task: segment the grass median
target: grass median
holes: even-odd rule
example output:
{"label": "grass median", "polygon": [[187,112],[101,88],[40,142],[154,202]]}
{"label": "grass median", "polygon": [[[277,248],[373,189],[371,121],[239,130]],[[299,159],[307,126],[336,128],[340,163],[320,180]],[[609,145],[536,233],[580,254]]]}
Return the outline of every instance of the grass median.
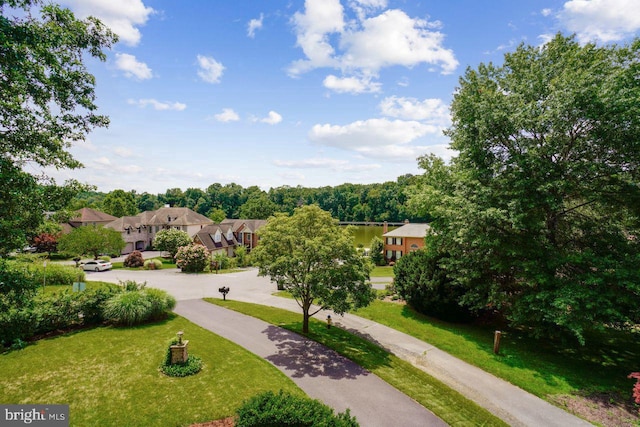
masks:
{"label": "grass median", "polygon": [[[500,419],[424,372],[388,352],[375,344],[338,328],[327,329],[325,323],[312,318],[309,325],[310,331],[306,336],[332,349],[360,365],[432,411],[450,425],[463,426],[507,426]],[[301,314],[266,306],[235,301],[206,298],[207,301],[254,317],[300,334],[302,327]]]}

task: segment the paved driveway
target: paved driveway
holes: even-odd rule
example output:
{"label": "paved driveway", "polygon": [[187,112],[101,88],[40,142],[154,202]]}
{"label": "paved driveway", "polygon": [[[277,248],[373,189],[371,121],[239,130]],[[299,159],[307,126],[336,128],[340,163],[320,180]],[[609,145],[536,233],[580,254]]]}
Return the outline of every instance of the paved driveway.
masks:
{"label": "paved driveway", "polygon": [[[372,321],[354,315],[336,316],[331,313],[336,325],[364,336],[428,373],[482,406],[512,426],[552,427],[587,426],[591,424],[562,410],[523,390],[452,356],[427,343]],[[294,300],[272,296],[277,287],[267,278],[257,276],[257,269],[249,270],[231,274],[183,274],[176,270],[142,271],[119,270],[87,274],[89,280],[99,280],[116,282],[123,280],[147,281],[148,286],[164,289],[174,296],[179,302],[207,297],[222,298],[218,290],[222,285],[231,288],[227,298],[277,307],[300,312]],[[328,313],[321,312],[316,317],[324,319]],[[185,306],[179,303],[177,310]]]}

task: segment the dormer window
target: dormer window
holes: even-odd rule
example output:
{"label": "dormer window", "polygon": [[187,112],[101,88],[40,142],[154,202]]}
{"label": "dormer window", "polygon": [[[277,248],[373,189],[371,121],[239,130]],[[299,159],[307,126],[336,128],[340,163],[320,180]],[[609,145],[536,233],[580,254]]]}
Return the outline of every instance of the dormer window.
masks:
{"label": "dormer window", "polygon": [[227,233],[227,240],[232,241],[233,239],[233,233],[231,229],[229,229],[229,231]]}
{"label": "dormer window", "polygon": [[217,230],[214,236],[214,242],[219,243],[221,242],[221,234],[220,230]]}

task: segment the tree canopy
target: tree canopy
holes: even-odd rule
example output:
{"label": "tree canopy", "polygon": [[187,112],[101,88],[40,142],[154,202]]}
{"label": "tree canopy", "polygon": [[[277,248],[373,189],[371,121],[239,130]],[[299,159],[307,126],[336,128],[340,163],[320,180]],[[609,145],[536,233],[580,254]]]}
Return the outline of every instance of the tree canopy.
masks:
{"label": "tree canopy", "polygon": [[468,289],[460,302],[474,308],[500,310],[513,324],[525,326],[538,335],[567,331],[583,341],[585,330],[612,325],[624,328],[640,321],[637,301],[640,296],[640,221],[640,78],[640,39],[626,46],[579,45],[574,38],[558,35],[542,47],[522,46],[505,56],[503,65],[483,64],[464,73],[452,104],[451,148],[459,153],[448,166],[434,156],[422,157],[419,165],[426,171],[412,191],[411,206],[435,216],[428,244],[449,255],[440,262],[451,278]]}
{"label": "tree canopy", "polygon": [[[369,304],[376,296],[368,282],[371,266],[368,260],[359,254],[354,247],[350,228],[341,227],[335,219],[327,212],[314,205],[298,207],[291,216],[281,213],[272,216],[258,232],[260,243],[251,253],[254,264],[258,266],[260,275],[268,276],[281,288],[289,291],[303,311],[303,332],[308,332],[309,317],[324,309],[330,309],[339,314]],[[312,312],[314,303],[318,307]]]}
{"label": "tree canopy", "polygon": [[[82,140],[92,128],[108,125],[108,119],[96,113],[94,86],[96,80],[87,70],[83,62],[86,54],[101,60],[106,59],[103,49],[108,48],[116,41],[116,36],[93,17],[78,21],[70,10],[36,0],[0,0],[0,132],[0,166],[2,170],[2,187],[9,186],[3,195],[0,210],[0,251],[4,252],[21,247],[30,229],[34,229],[43,218],[43,211],[57,209],[52,203],[68,202],[70,195],[69,191],[62,191],[58,195],[66,198],[51,198],[51,192],[56,186],[53,181],[24,172],[23,168],[30,163],[43,167],[76,168],[82,166],[66,151],[74,141]],[[79,189],[73,181],[67,188],[72,195]]]}
{"label": "tree canopy", "polygon": [[76,255],[92,255],[96,260],[102,254],[119,255],[122,250],[126,245],[121,235],[118,231],[100,226],[81,226],[74,229],[68,234],[61,236],[58,241],[58,250]]}

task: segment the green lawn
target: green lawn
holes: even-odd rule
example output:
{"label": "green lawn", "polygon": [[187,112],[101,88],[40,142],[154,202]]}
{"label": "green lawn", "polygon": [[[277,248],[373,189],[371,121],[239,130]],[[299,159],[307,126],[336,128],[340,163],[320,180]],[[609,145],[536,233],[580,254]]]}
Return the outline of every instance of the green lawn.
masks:
{"label": "green lawn", "polygon": [[[450,425],[463,426],[503,426],[507,424],[485,410],[419,369],[389,353],[380,347],[338,328],[326,329],[324,322],[311,318],[310,323],[310,333],[306,336],[333,349],[367,369],[432,411]],[[208,298],[207,301],[256,317],[300,334],[302,318],[301,314],[281,309],[242,302]]]}
{"label": "green lawn", "polygon": [[[16,404],[43,403],[70,405],[70,426],[183,426],[232,416],[243,400],[263,391],[284,389],[299,395],[305,395],[288,378],[269,363],[232,343],[205,330],[178,316],[173,316],[161,323],[130,328],[101,327],[72,333],[35,342],[22,350],[0,354],[0,402]],[[202,358],[205,365],[203,371],[193,377],[169,378],[160,373],[158,368],[164,356],[167,342],[183,329],[185,339],[189,340],[189,352]]]}
{"label": "green lawn", "polygon": [[353,314],[378,322],[432,344],[446,352],[466,361],[510,382],[540,397],[550,399],[555,395],[572,394],[578,391],[593,392],[604,392],[617,391],[630,396],[633,381],[626,378],[629,373],[640,369],[640,333],[620,333],[613,330],[606,334],[587,336],[587,346],[581,347],[576,344],[565,344],[531,339],[516,331],[508,331],[502,335],[500,355],[493,354],[493,328],[453,324],[440,321],[421,315],[404,305],[378,301],[374,301],[370,306],[359,310]]}
{"label": "green lawn", "polygon": [[375,266],[371,273],[370,272],[370,277],[374,278],[377,277],[386,277],[393,278],[394,276],[393,267],[389,266]]}

